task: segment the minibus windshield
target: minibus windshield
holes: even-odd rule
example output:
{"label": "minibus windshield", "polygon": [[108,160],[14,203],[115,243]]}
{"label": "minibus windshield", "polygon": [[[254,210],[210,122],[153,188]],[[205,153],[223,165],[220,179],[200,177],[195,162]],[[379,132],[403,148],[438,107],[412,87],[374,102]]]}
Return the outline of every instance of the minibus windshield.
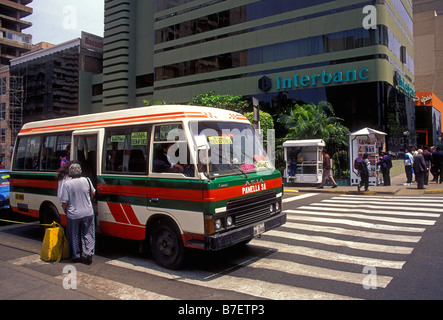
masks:
{"label": "minibus windshield", "polygon": [[230,122],[190,122],[190,128],[194,138],[195,145],[198,150],[199,172],[208,172],[211,178],[222,176],[238,174],[245,174],[252,172],[274,170],[273,164],[266,153],[263,147],[263,142],[250,124]]}

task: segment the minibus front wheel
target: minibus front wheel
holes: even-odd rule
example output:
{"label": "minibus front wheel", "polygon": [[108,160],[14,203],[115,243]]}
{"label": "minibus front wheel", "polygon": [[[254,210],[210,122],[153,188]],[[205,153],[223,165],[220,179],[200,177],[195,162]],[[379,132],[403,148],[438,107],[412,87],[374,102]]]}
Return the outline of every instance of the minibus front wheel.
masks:
{"label": "minibus front wheel", "polygon": [[165,268],[174,270],[179,269],[183,262],[185,253],[185,249],[180,231],[175,223],[171,219],[164,217],[160,217],[155,219],[150,228],[149,235],[149,243],[152,255],[157,264]]}

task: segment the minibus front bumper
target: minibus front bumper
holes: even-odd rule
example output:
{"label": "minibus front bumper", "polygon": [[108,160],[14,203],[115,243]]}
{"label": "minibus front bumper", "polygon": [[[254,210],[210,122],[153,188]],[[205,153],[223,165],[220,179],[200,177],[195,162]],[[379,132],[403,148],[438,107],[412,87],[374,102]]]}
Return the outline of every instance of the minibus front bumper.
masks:
{"label": "minibus front bumper", "polygon": [[271,217],[256,223],[229,231],[218,234],[207,236],[205,236],[205,250],[217,251],[243,242],[248,241],[257,236],[259,236],[265,232],[276,228],[286,223],[286,213],[279,213]]}

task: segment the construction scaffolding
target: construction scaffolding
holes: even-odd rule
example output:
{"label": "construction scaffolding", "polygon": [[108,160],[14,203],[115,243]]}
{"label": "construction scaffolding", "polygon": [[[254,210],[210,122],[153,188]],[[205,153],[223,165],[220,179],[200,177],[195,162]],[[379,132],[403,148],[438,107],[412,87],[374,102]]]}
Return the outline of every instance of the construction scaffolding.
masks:
{"label": "construction scaffolding", "polygon": [[23,111],[24,95],[23,76],[10,76],[9,99],[9,123],[11,135],[11,148],[14,144],[23,124]]}

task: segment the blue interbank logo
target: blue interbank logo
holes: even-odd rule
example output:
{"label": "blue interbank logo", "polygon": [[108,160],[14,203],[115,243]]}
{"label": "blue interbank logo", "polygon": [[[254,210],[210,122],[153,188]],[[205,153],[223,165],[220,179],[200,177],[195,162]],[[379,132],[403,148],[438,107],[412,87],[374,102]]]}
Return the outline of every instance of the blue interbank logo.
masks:
{"label": "blue interbank logo", "polygon": [[282,90],[302,88],[309,87],[309,86],[314,87],[318,85],[342,84],[346,83],[350,83],[362,80],[367,80],[369,77],[369,71],[366,67],[359,70],[353,69],[345,71],[339,71],[332,73],[327,72],[324,70],[318,74],[308,75],[304,75],[294,74],[294,76],[290,78],[283,78],[279,76],[276,77],[276,90]]}
{"label": "blue interbank logo", "polygon": [[401,90],[408,96],[412,99],[415,99],[415,91],[414,87],[410,85],[406,79],[397,71],[395,71],[394,78],[394,84],[397,85],[400,90]]}

